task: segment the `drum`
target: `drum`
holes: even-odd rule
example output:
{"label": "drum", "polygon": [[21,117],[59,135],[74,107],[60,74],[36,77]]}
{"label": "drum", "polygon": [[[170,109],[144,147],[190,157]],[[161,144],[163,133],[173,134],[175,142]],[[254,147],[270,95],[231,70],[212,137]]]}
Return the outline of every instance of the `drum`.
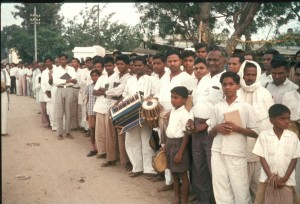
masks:
{"label": "drum", "polygon": [[160,113],[163,109],[163,108],[156,99],[153,98],[149,100],[145,100],[142,104],[142,117],[144,118],[145,122],[150,128],[154,128],[158,127]]}
{"label": "drum", "polygon": [[300,140],[300,123],[299,123],[296,121],[290,121],[289,128],[287,129],[295,133],[298,137]]}
{"label": "drum", "polygon": [[157,153],[156,156],[153,157],[152,161],[152,165],[155,171],[159,173],[160,173],[164,172],[167,167],[167,162],[166,153],[163,151],[161,151]]}

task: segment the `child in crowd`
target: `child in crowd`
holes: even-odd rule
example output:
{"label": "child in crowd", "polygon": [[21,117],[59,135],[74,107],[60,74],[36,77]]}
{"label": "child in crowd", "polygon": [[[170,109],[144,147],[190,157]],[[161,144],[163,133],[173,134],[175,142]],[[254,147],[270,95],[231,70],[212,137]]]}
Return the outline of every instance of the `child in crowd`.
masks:
{"label": "child in crowd", "polygon": [[[270,107],[268,111],[269,117],[273,127],[268,130],[265,130],[261,132],[258,138],[252,153],[259,155],[262,167],[259,181],[260,183],[256,195],[256,199],[255,203],[259,204],[264,202],[266,188],[271,178],[274,179],[274,186],[279,189],[285,186],[290,189],[293,193],[294,203],[298,203],[294,187],[296,185],[295,174],[295,169],[297,162],[297,160],[300,156],[300,145],[299,140],[297,136],[294,132],[288,130],[291,112],[285,105],[279,104],[275,104]],[[287,203],[286,199],[283,203]]]}
{"label": "child in crowd", "polygon": [[250,203],[249,183],[247,169],[247,137],[251,137],[256,138],[258,135],[258,130],[257,121],[251,105],[241,100],[237,95],[237,91],[240,87],[240,77],[234,72],[229,71],[222,74],[220,80],[225,99],[215,105],[211,114],[208,131],[210,136],[214,138],[211,150],[212,155],[211,160],[213,187],[216,203],[227,203],[246,204]]}
{"label": "child in crowd", "polygon": [[95,69],[91,71],[90,75],[93,82],[86,87],[87,101],[87,120],[89,125],[91,137],[92,147],[93,150],[88,153],[87,156],[90,157],[96,155],[98,152],[95,143],[95,128],[96,114],[93,110],[97,97],[93,95],[93,90],[96,83],[101,74],[99,70],[97,69]]}
{"label": "child in crowd", "polygon": [[[165,148],[167,159],[168,169],[170,169],[172,174],[174,185],[174,192],[175,194],[174,203],[181,203],[185,204],[188,203],[188,190],[189,182],[187,172],[189,169],[189,156],[187,148],[188,140],[188,135],[185,130],[185,126],[189,118],[189,113],[186,109],[185,106],[188,96],[188,88],[181,86],[177,86],[179,87],[174,87],[171,91],[171,101],[173,108],[170,114],[168,126],[166,131],[166,135],[167,135]],[[182,180],[182,184],[181,188],[182,190],[180,194],[180,180]]]}

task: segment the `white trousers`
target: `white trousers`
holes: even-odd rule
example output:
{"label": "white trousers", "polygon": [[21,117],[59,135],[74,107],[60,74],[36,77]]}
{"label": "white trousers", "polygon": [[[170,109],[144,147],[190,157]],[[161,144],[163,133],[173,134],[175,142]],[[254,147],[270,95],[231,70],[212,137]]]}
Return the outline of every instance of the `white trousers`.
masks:
{"label": "white trousers", "polygon": [[80,126],[84,128],[86,130],[88,130],[88,123],[86,119],[87,105],[85,104],[80,104],[81,108],[81,122]]}
{"label": "white trousers", "polygon": [[295,170],[296,184],[296,188],[295,186],[296,191],[300,194],[300,158],[297,159],[297,164]]}
{"label": "white trousers", "polygon": [[155,153],[149,144],[149,141],[152,131],[150,128],[143,124],[143,127],[137,126],[125,133],[125,145],[126,151],[131,162],[133,166],[133,168],[132,172],[140,172],[156,174],[152,166],[152,157],[153,157]]}
{"label": "white trousers", "polygon": [[2,92],[4,93],[1,93],[1,134],[7,134],[7,124],[8,108],[8,97],[6,92]]}
{"label": "white trousers", "polygon": [[19,79],[16,79],[16,94],[19,95],[20,95],[20,86],[19,88],[20,84]]}
{"label": "white trousers", "polygon": [[260,174],[261,172],[261,166],[260,161],[255,161],[257,162],[247,162],[247,166],[248,174],[250,189],[250,194],[252,203],[256,202],[255,201],[256,193],[258,187]]}
{"label": "white trousers", "polygon": [[219,152],[212,151],[211,163],[212,169],[212,173],[213,189],[216,203],[221,204],[249,204],[250,202],[249,182],[248,178],[247,165],[247,158],[243,157],[239,157],[228,155],[224,155]]}

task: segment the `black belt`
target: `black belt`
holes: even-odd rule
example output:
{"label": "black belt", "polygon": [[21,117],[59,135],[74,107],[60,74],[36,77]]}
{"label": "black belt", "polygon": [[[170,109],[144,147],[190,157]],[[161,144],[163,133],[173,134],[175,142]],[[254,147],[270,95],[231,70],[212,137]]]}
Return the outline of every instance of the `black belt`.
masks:
{"label": "black belt", "polygon": [[72,88],[72,86],[64,86],[59,85],[59,86],[56,87],[60,88]]}
{"label": "black belt", "polygon": [[71,87],[75,89],[80,89],[80,87]]}

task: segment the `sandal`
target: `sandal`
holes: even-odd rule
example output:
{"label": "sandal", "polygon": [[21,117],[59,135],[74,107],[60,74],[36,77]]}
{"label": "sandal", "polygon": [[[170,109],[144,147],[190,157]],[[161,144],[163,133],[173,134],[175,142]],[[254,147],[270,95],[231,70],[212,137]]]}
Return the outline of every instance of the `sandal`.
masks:
{"label": "sandal", "polygon": [[90,151],[87,155],[87,157],[89,157],[93,156],[97,154],[97,151]]}
{"label": "sandal", "polygon": [[56,138],[59,140],[63,140],[63,136],[61,135],[60,135]]}
{"label": "sandal", "polygon": [[141,172],[132,172],[129,174],[130,175],[128,176],[132,178],[137,177],[143,174],[142,170]]}
{"label": "sandal", "polygon": [[157,175],[157,176],[152,178],[151,180],[152,182],[163,181],[164,179],[165,178],[161,175]]}
{"label": "sandal", "polygon": [[157,189],[158,192],[162,192],[172,190],[174,189],[174,185],[172,184],[170,185],[165,185],[162,187]]}
{"label": "sandal", "polygon": [[70,139],[74,139],[74,138],[71,134],[67,133],[69,134],[66,134],[66,137]]}

